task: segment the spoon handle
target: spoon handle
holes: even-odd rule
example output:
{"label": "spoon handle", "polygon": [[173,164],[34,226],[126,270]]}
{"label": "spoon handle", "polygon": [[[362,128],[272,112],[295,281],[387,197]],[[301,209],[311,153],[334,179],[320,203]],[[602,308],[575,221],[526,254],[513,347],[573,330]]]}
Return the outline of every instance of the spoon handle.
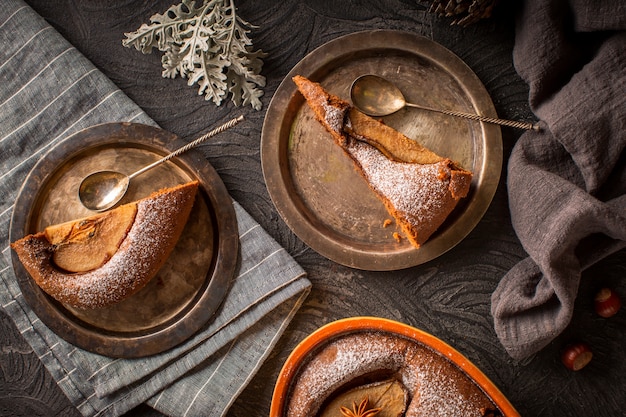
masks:
{"label": "spoon handle", "polygon": [[473,120],[516,128],[522,129],[539,131],[541,129],[539,125],[527,122],[506,120],[505,119],[493,118],[470,113],[447,110],[437,109],[410,103],[406,103],[407,106],[413,107],[424,110],[431,111],[453,116],[461,117]]}
{"label": "spoon handle", "polygon": [[129,180],[153,168],[158,165],[171,159],[195,147],[210,138],[234,126],[243,120],[244,116],[243,115],[231,120],[189,143],[147,166],[133,173],[128,176]]}

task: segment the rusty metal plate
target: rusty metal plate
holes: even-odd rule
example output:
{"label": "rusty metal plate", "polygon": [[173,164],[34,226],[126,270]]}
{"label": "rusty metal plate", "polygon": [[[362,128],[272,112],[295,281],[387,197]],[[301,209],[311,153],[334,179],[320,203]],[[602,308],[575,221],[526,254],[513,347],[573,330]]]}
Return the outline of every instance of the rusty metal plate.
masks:
{"label": "rusty metal plate", "polygon": [[[168,350],[189,338],[212,319],[227,293],[237,265],[239,244],[236,218],[231,199],[221,179],[201,153],[192,150],[133,179],[121,204],[145,197],[154,191],[196,179],[200,181],[199,193],[183,233],[172,253],[154,278],[140,292],[117,304],[104,308],[88,310],[75,309],[57,302],[38,287],[13,253],[13,267],[23,294],[27,302],[40,319],[60,337],[86,350],[113,357],[142,357]],[[10,230],[10,238],[12,242],[28,234],[43,230],[47,226],[94,214],[81,205],[77,193],[80,182],[88,173],[103,169],[115,169],[129,174],[186,144],[174,135],[158,128],[140,124],[110,123],[88,128],[61,142],[39,161],[28,176],[16,200]]]}
{"label": "rusty metal plate", "polygon": [[471,232],[489,207],[498,185],[502,166],[502,140],[499,126],[408,108],[383,118],[384,122],[439,154],[456,161],[474,174],[470,192],[434,235],[419,249],[414,249],[405,238],[398,242],[393,237],[395,225],[383,227],[384,220],[391,218],[382,204],[355,170],[352,163],[315,118],[291,79],[296,75],[301,75],[319,83],[331,93],[349,100],[349,89],[354,79],[365,74],[375,74],[390,79],[402,90],[408,101],[436,107],[497,117],[490,97],[480,80],[464,62],[450,51],[433,41],[417,35],[400,31],[376,30],[351,34],[333,40],[311,52],[292,69],[279,86],[270,104],[264,122],[261,141],[262,168],[270,196],[282,218],[298,237],[318,253],[340,264],[363,270],[395,270],[415,266],[436,258],[452,248]]}

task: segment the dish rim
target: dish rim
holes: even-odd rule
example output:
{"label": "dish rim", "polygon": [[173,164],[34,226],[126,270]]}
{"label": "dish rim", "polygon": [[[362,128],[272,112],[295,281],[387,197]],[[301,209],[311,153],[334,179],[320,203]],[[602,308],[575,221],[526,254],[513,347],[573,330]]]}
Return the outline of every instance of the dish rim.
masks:
{"label": "dish rim", "polygon": [[[188,306],[164,322],[143,331],[124,332],[107,330],[84,322],[39,288],[21,263],[15,251],[11,251],[12,266],[22,294],[26,302],[38,318],[58,336],[70,343],[88,351],[111,357],[124,358],[135,358],[149,356],[166,351],[184,342],[214,318],[227,293],[236,268],[239,244],[236,215],[229,195],[224,184],[215,170],[199,151],[192,150],[170,160],[193,179],[200,180],[199,193],[206,203],[217,234],[214,238],[215,252],[206,278]],[[28,228],[37,202],[41,197],[41,190],[49,183],[68,161],[91,150],[118,142],[122,146],[146,149],[154,153],[164,155],[187,144],[175,135],[158,127],[138,123],[124,122],[112,122],[94,125],[74,133],[51,148],[33,167],[27,176],[16,198],[9,228],[9,238],[12,243],[29,233]],[[32,184],[38,189],[33,193],[25,193]]]}
{"label": "dish rim", "polygon": [[271,403],[269,417],[283,417],[292,381],[297,374],[299,369],[318,348],[330,342],[335,338],[351,333],[370,331],[388,333],[401,336],[432,349],[443,358],[447,359],[473,381],[498,407],[505,417],[520,417],[520,415],[510,402],[493,382],[475,365],[455,348],[433,335],[410,325],[392,319],[370,316],[354,316],[333,321],[322,326],[310,334],[297,344],[284,363],[276,381]]}
{"label": "dish rim", "polygon": [[265,116],[261,137],[261,159],[263,174],[270,197],[279,214],[294,234],[310,247],[323,256],[342,265],[362,270],[381,271],[399,270],[419,265],[441,256],[466,238],[481,220],[489,207],[498,187],[502,168],[502,138],[500,126],[480,122],[485,151],[491,160],[482,159],[480,178],[472,181],[471,200],[462,201],[463,211],[455,224],[442,226],[420,249],[405,247],[393,253],[382,248],[373,251],[354,246],[346,245],[342,235],[335,238],[320,231],[314,223],[320,219],[309,219],[309,212],[302,213],[298,206],[303,204],[299,196],[294,196],[288,156],[284,157],[288,147],[289,133],[297,112],[304,102],[291,78],[296,75],[302,75],[316,82],[336,62],[344,60],[346,56],[371,49],[376,51],[385,50],[411,54],[458,70],[461,74],[449,73],[457,80],[462,75],[468,79],[468,85],[458,82],[465,88],[468,98],[478,113],[491,117],[497,116],[490,96],[480,80],[467,64],[451,51],[434,41],[414,33],[396,30],[370,30],[348,34],[336,38],[316,48],[295,65],[282,81],[273,96]]}

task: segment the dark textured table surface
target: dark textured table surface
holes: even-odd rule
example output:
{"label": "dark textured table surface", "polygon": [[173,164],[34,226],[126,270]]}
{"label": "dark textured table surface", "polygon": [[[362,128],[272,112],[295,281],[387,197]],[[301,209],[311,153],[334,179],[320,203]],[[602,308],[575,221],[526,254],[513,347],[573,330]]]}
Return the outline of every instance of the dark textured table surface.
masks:
{"label": "dark textured table surface", "polygon": [[[421,266],[393,272],[368,272],[348,268],[327,260],[301,242],[284,223],[271,201],[263,180],[260,156],[260,138],[264,115],[275,90],[291,68],[311,50],[341,35],[368,29],[397,29],[424,35],[450,49],[467,63],[485,85],[501,118],[533,120],[527,101],[527,86],[516,74],[512,61],[515,11],[498,8],[493,18],[465,28],[449,25],[450,21],[426,12],[425,2],[406,0],[331,1],[314,0],[236,0],[239,15],[258,27],[250,33],[255,47],[267,53],[262,73],[267,78],[262,111],[236,107],[229,101],[218,107],[197,95],[197,86],[187,87],[186,80],[161,78],[161,53],[144,54],[122,46],[123,33],[134,31],[154,14],[164,12],[173,1],[115,1],[29,0],[29,4],[57,29],[162,127],[189,141],[226,118],[244,113],[249,130],[203,147],[203,152],[222,178],[233,197],[303,266],[313,284],[312,292],[265,363],[229,411],[229,416],[267,416],[274,383],[284,360],[297,343],[321,325],[340,318],[361,315],[372,315],[398,320],[433,334],[460,350],[494,382],[523,416],[626,416],[626,355],[624,351],[626,316],[624,310],[609,320],[596,317],[592,305],[593,292],[601,285],[610,285],[626,296],[626,251],[618,252],[584,272],[574,316],[565,332],[538,354],[521,362],[511,360],[497,340],[490,311],[490,297],[502,276],[526,255],[511,226],[506,189],[506,160],[521,131],[502,128],[505,167],[494,200],[481,222],[464,241],[446,254]],[[22,416],[44,415],[79,416],[70,404],[5,313],[0,313],[0,414]],[[559,351],[570,339],[583,339],[593,346],[595,356],[590,365],[575,374],[560,363]],[[161,414],[143,405],[127,415],[154,416]]]}

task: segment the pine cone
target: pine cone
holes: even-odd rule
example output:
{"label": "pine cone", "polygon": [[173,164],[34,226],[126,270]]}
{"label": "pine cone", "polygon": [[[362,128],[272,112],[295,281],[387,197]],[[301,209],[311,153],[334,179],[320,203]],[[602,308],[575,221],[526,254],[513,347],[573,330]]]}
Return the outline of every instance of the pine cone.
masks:
{"label": "pine cone", "polygon": [[453,17],[452,25],[456,24],[464,27],[479,21],[479,20],[490,17],[494,8],[499,0],[432,0],[429,12],[434,13],[441,17]]}

